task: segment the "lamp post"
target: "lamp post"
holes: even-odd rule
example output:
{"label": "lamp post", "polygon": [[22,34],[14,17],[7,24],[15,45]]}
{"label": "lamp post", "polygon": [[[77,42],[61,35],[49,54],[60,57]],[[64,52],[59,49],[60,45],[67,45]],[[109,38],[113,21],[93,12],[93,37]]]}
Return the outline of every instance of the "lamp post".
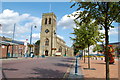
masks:
{"label": "lamp post", "polygon": [[[32,33],[33,25],[32,27],[31,25],[31,29],[30,38],[30,53],[31,55],[31,51],[32,39]],[[38,26],[34,26],[36,28]]]}
{"label": "lamp post", "polygon": [[[13,35],[12,44],[14,42],[15,30],[16,24],[14,24]],[[12,52],[11,57],[13,57],[14,51],[14,43],[12,46]]]}

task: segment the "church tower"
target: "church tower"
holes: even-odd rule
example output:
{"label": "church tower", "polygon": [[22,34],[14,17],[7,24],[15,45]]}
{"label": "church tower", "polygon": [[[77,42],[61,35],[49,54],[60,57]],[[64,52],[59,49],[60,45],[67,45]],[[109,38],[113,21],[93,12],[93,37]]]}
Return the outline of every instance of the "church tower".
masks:
{"label": "church tower", "polygon": [[44,13],[42,16],[42,23],[40,35],[40,48],[39,52],[40,56],[42,55],[49,56],[53,56],[55,52],[55,50],[54,50],[56,47],[56,15],[53,13]]}

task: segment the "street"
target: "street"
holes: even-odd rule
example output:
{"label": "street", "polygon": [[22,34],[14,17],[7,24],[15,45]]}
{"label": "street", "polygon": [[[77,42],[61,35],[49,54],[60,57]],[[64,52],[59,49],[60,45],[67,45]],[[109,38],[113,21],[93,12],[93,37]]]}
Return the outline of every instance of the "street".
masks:
{"label": "street", "polygon": [[74,59],[74,57],[70,58],[72,57],[47,57],[43,58],[34,58],[24,59],[8,60],[3,60],[2,63],[2,70],[3,72],[2,77],[5,78],[29,78],[27,79],[31,78],[30,79],[36,78],[34,79],[39,78],[63,78],[68,69],[72,64]]}

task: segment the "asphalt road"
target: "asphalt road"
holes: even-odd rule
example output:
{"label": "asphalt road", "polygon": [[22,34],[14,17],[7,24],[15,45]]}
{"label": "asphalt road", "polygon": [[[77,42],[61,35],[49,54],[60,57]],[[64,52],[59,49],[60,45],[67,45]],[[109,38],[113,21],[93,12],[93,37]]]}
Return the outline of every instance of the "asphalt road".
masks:
{"label": "asphalt road", "polygon": [[2,77],[5,78],[31,78],[29,79],[34,78],[63,78],[66,72],[71,65],[72,65],[74,58],[66,57],[46,57],[44,58],[33,58],[25,59],[7,60],[3,60],[2,63],[2,70],[3,72]]}

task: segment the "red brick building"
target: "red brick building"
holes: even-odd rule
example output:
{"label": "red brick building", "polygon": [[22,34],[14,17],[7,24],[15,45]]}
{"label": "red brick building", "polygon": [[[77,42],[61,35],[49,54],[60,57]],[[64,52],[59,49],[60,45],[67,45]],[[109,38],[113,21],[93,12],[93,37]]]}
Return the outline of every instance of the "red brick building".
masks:
{"label": "red brick building", "polygon": [[1,39],[0,44],[0,58],[5,58],[12,57],[12,53],[13,55],[13,57],[22,57],[25,51],[25,49],[24,51],[25,47],[24,42],[14,40],[14,42],[12,39],[3,37],[0,37],[0,41]]}

